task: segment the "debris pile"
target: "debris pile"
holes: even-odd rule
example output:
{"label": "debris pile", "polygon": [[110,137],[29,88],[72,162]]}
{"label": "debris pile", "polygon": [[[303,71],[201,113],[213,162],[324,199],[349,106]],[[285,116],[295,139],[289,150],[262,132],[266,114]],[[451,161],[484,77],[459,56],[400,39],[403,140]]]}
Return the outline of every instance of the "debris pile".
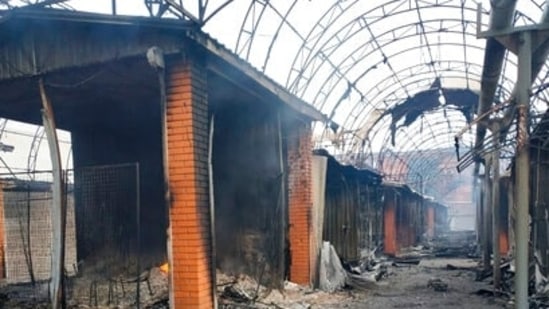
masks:
{"label": "debris pile", "polygon": [[0,308],[13,308],[22,309],[47,308],[49,307],[48,296],[48,286],[47,282],[37,282],[34,286],[30,283],[26,284],[2,285],[1,287],[0,298]]}
{"label": "debris pile", "polygon": [[367,254],[367,258],[352,263],[342,262],[333,246],[328,242],[324,242],[320,252],[318,290],[302,286],[286,281],[282,290],[270,289],[259,284],[256,280],[244,275],[230,276],[218,270],[217,275],[217,289],[220,308],[259,308],[300,309],[309,308],[319,305],[330,307],[338,307],[343,302],[350,299],[348,293],[343,291],[348,289],[355,290],[374,290],[378,288],[377,282],[387,275],[387,268],[392,262],[384,257],[376,257],[372,254]]}
{"label": "debris pile", "polygon": [[72,278],[71,287],[68,294],[68,308],[85,308],[84,305],[93,308],[100,307],[135,308],[136,304],[137,286],[139,283],[140,296],[139,294],[140,303],[142,308],[163,308],[157,305],[168,301],[168,275],[158,267],[154,267],[141,273],[140,276],[104,278],[90,275],[85,272],[80,273],[77,277]]}
{"label": "debris pile", "polygon": [[[529,298],[530,308],[536,309],[540,308],[549,308],[549,281],[540,273],[536,270],[535,262],[531,262],[531,271],[529,283]],[[482,289],[476,292],[477,295],[502,297],[513,303],[513,296],[515,292],[515,284],[514,279],[515,277],[514,260],[503,260],[500,267],[501,275],[501,283],[500,287],[497,291]],[[487,281],[492,283],[493,273],[492,268],[486,270],[482,269],[479,269],[476,274],[476,281]]]}
{"label": "debris pile", "polygon": [[440,292],[446,292],[448,289],[448,284],[437,278],[438,279],[430,279],[428,282],[427,287],[431,288],[435,291]]}
{"label": "debris pile", "polygon": [[431,242],[426,243],[426,248],[430,249],[431,255],[435,257],[459,257],[474,258],[479,257],[477,250],[475,233],[471,231],[450,231],[440,235]]}
{"label": "debris pile", "polygon": [[257,281],[247,275],[230,276],[219,271],[217,273],[217,282],[218,303],[220,308],[256,308],[261,309],[265,308],[288,309],[303,309],[310,308],[315,305],[335,306],[345,300],[349,296],[344,293],[329,293],[300,286],[292,282],[286,281],[282,290],[271,289],[257,283]]}
{"label": "debris pile", "polygon": [[346,276],[346,286],[353,289],[360,290],[374,290],[378,288],[378,282],[389,275],[388,268],[394,263],[385,256],[376,254],[379,248],[376,248],[370,252],[363,252],[362,256],[362,260],[354,263],[344,262],[343,265],[347,273]]}

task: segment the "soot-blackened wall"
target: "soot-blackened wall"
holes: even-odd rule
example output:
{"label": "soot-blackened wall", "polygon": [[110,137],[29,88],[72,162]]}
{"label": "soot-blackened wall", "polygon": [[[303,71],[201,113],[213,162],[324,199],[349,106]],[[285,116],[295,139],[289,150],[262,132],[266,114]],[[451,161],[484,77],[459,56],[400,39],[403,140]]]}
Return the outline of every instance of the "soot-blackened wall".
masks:
{"label": "soot-blackened wall", "polygon": [[[75,176],[75,186],[79,188],[82,181],[79,177],[79,171],[84,168],[98,166],[113,165],[113,171],[117,169],[119,164],[138,163],[139,167],[140,196],[141,254],[142,266],[147,267],[166,261],[166,234],[167,218],[165,204],[163,198],[163,186],[162,153],[159,100],[157,96],[143,98],[143,102],[117,102],[101,105],[96,115],[86,115],[86,125],[72,129],[72,134]],[[89,219],[81,210],[84,204],[77,194],[76,199],[76,225]],[[79,241],[79,259],[86,259],[85,253]],[[132,184],[123,184],[127,186]]]}
{"label": "soot-blackened wall", "polygon": [[285,176],[281,172],[281,157],[279,132],[278,113],[274,108],[259,102],[219,105],[215,112],[215,126],[213,156],[213,166],[215,201],[215,217],[216,257],[217,267],[225,272],[234,274],[245,273],[269,285],[276,285],[282,282],[284,274],[283,255],[285,211],[284,188]]}

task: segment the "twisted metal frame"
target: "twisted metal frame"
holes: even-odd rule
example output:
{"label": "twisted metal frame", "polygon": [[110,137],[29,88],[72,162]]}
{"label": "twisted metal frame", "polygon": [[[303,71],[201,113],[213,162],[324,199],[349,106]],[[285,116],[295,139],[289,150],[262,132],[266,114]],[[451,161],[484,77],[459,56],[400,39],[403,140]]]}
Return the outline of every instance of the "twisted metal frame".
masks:
{"label": "twisted metal frame", "polygon": [[[424,148],[453,148],[454,137],[467,123],[459,113],[451,112],[452,116],[437,121],[422,117],[425,128],[420,135],[412,129],[398,132],[396,148],[390,144],[389,115],[377,119],[372,127],[370,120],[373,111],[390,109],[415,94],[428,89],[436,78],[462,81],[463,87],[478,91],[482,70],[482,57],[474,57],[484,51],[484,41],[476,40],[476,2],[467,0],[451,1],[432,0],[420,1],[388,0],[381,4],[367,4],[357,1],[333,1],[309,31],[300,31],[289,18],[297,9],[298,1],[294,1],[283,10],[268,1],[250,1],[235,48],[236,52],[268,75],[275,76],[278,68],[273,66],[277,45],[283,45],[285,38],[280,32],[288,31],[299,44],[290,67],[283,82],[291,92],[304,99],[338,122],[344,129],[337,137],[337,146],[332,149],[342,159],[356,164],[367,163],[375,166],[390,156],[408,163],[390,173],[397,176],[407,169],[407,180],[434,163],[435,155],[431,159],[420,158]],[[510,96],[515,80],[516,58],[507,52],[496,97],[501,101]],[[516,26],[535,23],[532,15],[542,12],[544,1],[519,2],[514,22]],[[544,108],[547,97],[546,87],[548,70],[547,65],[533,85],[543,90],[535,93],[531,115],[538,115]],[[419,53],[423,58],[398,68],[394,64]],[[449,48],[461,51],[458,56],[437,55],[437,49]],[[469,132],[460,142],[466,150],[474,139]],[[511,133],[502,155],[509,158],[513,137]],[[272,40],[267,45],[259,42],[267,32]],[[335,134],[324,134],[324,145]],[[367,136],[361,136],[356,133],[364,130],[367,125]],[[424,164],[417,164],[417,160],[423,160]],[[421,44],[411,45],[418,40]],[[317,127],[317,131],[327,131]]]}
{"label": "twisted metal frame", "polygon": [[[234,42],[228,44],[236,53],[266,74],[286,86],[289,91],[308,102],[340,124],[343,129],[337,133],[330,132],[321,125],[315,125],[314,132],[319,135],[317,147],[328,146],[341,160],[359,165],[364,164],[379,166],[381,161],[390,159],[406,162],[401,168],[389,172],[395,176],[403,172],[409,181],[435,163],[435,155],[431,159],[421,156],[428,149],[453,149],[453,137],[467,124],[463,116],[451,106],[441,106],[436,110],[427,111],[408,127],[400,129],[396,134],[396,146],[391,146],[391,116],[387,111],[417,94],[428,89],[436,79],[441,79],[444,88],[455,88],[456,83],[462,88],[478,91],[481,78],[484,41],[476,39],[476,20],[477,2],[472,0],[386,0],[382,1],[340,0],[316,2],[293,0],[279,2],[264,0],[235,1],[231,0],[144,0],[146,5],[165,5],[169,8],[163,13],[194,21],[201,27],[208,26],[215,38],[216,26],[223,25],[222,14],[227,8],[239,6],[244,14],[230,21],[240,25]],[[516,57],[506,52],[503,71],[495,97],[502,102],[510,96],[516,76]],[[549,69],[546,65],[533,85],[534,95],[531,113],[534,121],[549,100],[547,96]],[[529,0],[518,2],[514,23],[518,25],[532,24],[543,9],[544,0]],[[37,132],[29,155],[28,166],[32,166],[41,139]],[[468,131],[459,142],[461,149],[467,149],[475,138]],[[508,142],[503,144],[503,157],[511,156],[512,127]],[[378,112],[382,113],[377,119],[371,119]],[[486,151],[491,150],[488,141]],[[307,11],[314,6],[315,12]]]}

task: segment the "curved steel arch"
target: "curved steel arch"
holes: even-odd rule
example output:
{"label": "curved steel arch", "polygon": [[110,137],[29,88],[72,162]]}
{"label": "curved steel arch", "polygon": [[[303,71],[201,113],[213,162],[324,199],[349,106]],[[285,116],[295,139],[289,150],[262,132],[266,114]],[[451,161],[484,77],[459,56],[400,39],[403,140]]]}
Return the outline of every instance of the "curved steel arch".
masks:
{"label": "curved steel arch", "polygon": [[[382,131],[387,125],[390,114],[389,113],[385,113],[373,123],[367,131],[366,137],[354,135],[352,136],[359,139],[359,142],[363,142],[365,140],[371,141],[376,140],[376,135],[380,132],[387,134],[389,134],[388,131]],[[406,84],[406,79],[403,80],[407,86],[419,83],[426,81],[430,83],[432,82],[432,80],[423,78],[418,80],[413,80]],[[356,153],[356,143],[351,143],[347,150],[351,155]],[[474,76],[477,74],[471,74],[471,79],[476,82],[480,82],[480,75]],[[357,129],[350,132],[362,130],[362,126],[357,126],[351,125],[345,127],[352,127]],[[413,78],[417,77],[417,75],[411,75],[408,77]],[[366,115],[365,111],[358,114],[361,115]],[[451,132],[451,134],[457,133],[460,130],[456,130],[456,132]],[[367,155],[372,155],[372,149],[370,149],[370,153]],[[449,75],[447,78],[453,78],[454,76]],[[455,75],[456,78],[462,77],[460,75]],[[367,121],[364,116],[363,122]],[[508,93],[511,92],[508,90],[504,90]],[[374,106],[373,109],[377,108],[379,106]],[[403,102],[406,98],[402,98]],[[378,100],[383,102],[383,99]],[[451,105],[448,106],[451,108]]]}
{"label": "curved steel arch", "polygon": [[[397,149],[420,150],[433,144],[428,138],[453,137],[462,121],[451,115],[437,120],[425,117],[425,133],[415,136],[411,133],[419,123],[413,123],[400,134],[406,138],[395,147],[388,147],[390,118],[386,115],[376,120],[368,131],[366,141],[357,142],[353,132],[362,129],[368,122],[372,111],[383,108],[391,108],[405,101],[407,97],[427,89],[434,78],[462,80],[465,89],[475,89],[474,85],[480,82],[482,60],[473,59],[471,55],[483,50],[484,44],[476,44],[476,0],[392,0],[372,1],[356,0],[323,2],[317,6],[319,10],[316,19],[306,26],[301,27],[293,21],[294,13],[303,15],[304,2],[297,0],[283,1],[251,0],[245,1],[223,0],[212,1],[196,0],[193,7],[193,1],[180,2],[181,8],[190,20],[196,20],[201,27],[217,18],[218,12],[228,6],[244,5],[243,16],[236,41],[236,52],[247,60],[259,55],[256,62],[262,71],[269,75],[277,58],[276,47],[285,45],[284,34],[292,33],[296,49],[288,57],[288,71],[282,72],[282,82],[290,91],[304,99],[311,98],[311,103],[319,109],[327,109],[327,113],[343,120],[341,124],[346,131],[342,151],[352,156],[358,148],[362,155],[371,157],[373,163],[375,155],[399,155]],[[516,70],[516,61],[506,53],[503,72],[497,92],[502,100],[508,97],[514,85],[511,70]],[[27,162],[29,170],[34,166],[42,137],[37,130],[33,139]],[[443,49],[452,45],[463,51],[459,55],[446,58],[436,54],[436,48]],[[535,23],[529,15],[533,12],[521,11],[519,6],[515,18],[515,24]],[[418,62],[405,65],[395,65],[414,53],[422,57]],[[543,87],[549,75],[547,64],[543,73],[537,78],[536,85]],[[533,99],[537,102],[549,102],[546,91],[539,91]],[[532,10],[542,11],[541,1],[529,0]],[[401,155],[415,166],[420,155]],[[450,18],[439,18],[429,13],[439,11],[451,14],[438,14]],[[341,100],[349,89],[354,93],[346,100]],[[379,139],[383,141],[382,145],[374,145],[370,142]],[[411,41],[417,39],[419,43],[415,46],[406,45]],[[382,70],[374,70],[384,65],[388,66]],[[378,27],[387,23],[393,23],[387,27]],[[324,91],[314,92],[315,86]],[[370,79],[375,81],[371,86],[367,83]],[[449,36],[440,40],[436,36]],[[265,39],[264,29],[269,36]]]}
{"label": "curved steel arch", "polygon": [[[366,121],[364,116],[366,113],[365,111],[366,107],[363,107],[357,114],[363,118],[356,118],[347,126],[353,128],[361,128],[363,123]],[[410,86],[424,82],[423,83],[427,82],[432,83],[433,80],[431,76],[427,75],[428,76],[422,76],[426,74],[420,74],[416,75],[412,75],[410,76],[418,79],[408,82],[404,84]],[[471,77],[470,76],[470,80],[474,82],[480,82],[480,78],[481,78],[480,74],[473,73],[469,73]],[[376,104],[373,108],[376,109],[384,109],[388,110],[395,105],[390,106],[386,105],[382,108]],[[448,75],[444,78],[454,79],[458,79],[462,76],[458,75]],[[404,101],[408,98],[396,96],[398,101]],[[382,97],[378,102],[383,102],[387,100]],[[347,125],[343,122],[343,126]],[[509,89],[504,91],[509,92]],[[358,123],[358,125],[355,124]]]}
{"label": "curved steel arch", "polygon": [[[324,88],[330,79],[339,74],[339,78],[332,84],[338,84],[345,75],[352,69],[357,66],[376,50],[372,50],[370,53],[363,55],[360,60],[354,62],[353,66],[348,67],[346,71],[334,70],[328,76],[319,88]],[[385,64],[384,59],[375,62],[365,69],[364,72],[352,80],[346,79],[347,83],[355,85],[369,73],[380,66]],[[406,53],[419,50],[423,47],[419,46],[412,46],[389,55],[385,54],[389,58],[394,58],[405,55]],[[389,47],[390,45],[399,43],[403,40],[416,37],[418,35],[414,34],[414,35],[405,36],[400,39],[385,44],[384,47]],[[314,102],[316,107],[322,110],[327,97],[323,102],[318,102],[318,94],[313,98],[312,102]],[[443,43],[438,46],[450,46],[448,45],[463,46],[455,43]],[[354,50],[349,52],[349,56],[355,53],[359,48],[363,48],[366,44],[359,46]],[[393,69],[393,74],[389,76],[391,77],[399,76]],[[367,97],[362,91],[357,91],[362,97]],[[482,47],[471,46],[471,47],[482,51]],[[316,67],[315,75],[320,70],[321,66]],[[350,56],[343,59],[342,62],[348,60]],[[439,31],[433,31],[432,33],[439,33]],[[342,65],[343,63],[338,64]]]}
{"label": "curved steel arch", "polygon": [[[415,80],[411,80],[410,82],[406,82],[405,85],[409,86],[424,82],[432,83],[432,79],[428,78],[422,78]],[[386,117],[390,115],[386,113],[386,115],[378,120],[373,126],[372,124],[372,130],[371,128],[370,133],[375,132],[377,131],[373,129],[379,126],[377,122],[386,121]],[[471,76],[475,77],[471,79],[474,81],[480,81],[480,75],[477,76],[473,75]],[[446,77],[451,78],[459,78],[462,76],[458,75],[449,75]],[[411,75],[404,81],[406,81],[413,78],[418,76],[417,75]],[[383,102],[386,98],[380,98],[379,102]],[[406,100],[406,98],[400,98],[397,100],[402,101]],[[394,107],[395,105],[390,106],[386,105],[385,107]],[[510,93],[509,89],[504,91]],[[379,106],[375,106],[373,107],[379,109]],[[360,115],[366,114],[361,112]],[[451,88],[447,88],[445,89],[449,89]]]}
{"label": "curved steel arch", "polygon": [[[258,19],[257,24],[255,17],[255,8],[258,3],[258,1],[253,0],[250,4],[247,11],[246,16],[243,20],[240,32],[237,39],[236,46],[236,52],[241,55],[244,59],[249,60],[249,57],[255,36],[255,34],[258,28],[258,24],[261,20],[261,18],[265,12],[267,8],[266,2],[262,2],[263,5],[260,13]],[[244,30],[250,14],[252,14],[252,26],[250,30]],[[240,48],[240,44],[243,34],[249,34],[248,40],[244,43],[244,47]]]}
{"label": "curved steel arch", "polygon": [[27,170],[30,176],[34,178],[34,172],[36,168],[36,165],[40,149],[40,147],[45,136],[45,130],[43,126],[38,126],[35,131],[34,136],[31,142],[31,145],[29,149],[29,153],[27,159]]}
{"label": "curved steel arch", "polygon": [[[356,46],[355,49],[348,51],[348,56],[344,58],[338,64],[329,63],[334,69],[330,76],[331,77],[337,73],[341,76],[346,76],[352,67],[357,65],[359,61],[352,58],[354,65],[350,67],[344,72],[340,72],[339,68],[340,68],[360,50],[368,50],[368,52],[360,55],[360,62],[383,48],[389,49],[391,45],[403,43],[406,40],[418,37],[418,33],[404,35],[398,38],[394,38],[385,42],[380,44],[377,39],[372,38],[371,40]],[[373,64],[368,68],[351,83],[354,84],[373,69],[382,64],[386,64],[397,55],[402,54],[398,52],[389,55],[385,52],[381,52],[383,56],[381,60]],[[395,30],[398,30],[406,28],[415,28],[415,25],[411,25],[407,24],[379,34],[378,37],[382,37],[386,35],[393,34]],[[316,75],[320,69],[328,60],[321,60],[320,63],[315,65],[312,75]],[[335,47],[329,54],[321,50],[323,59],[328,59],[331,54],[338,50]],[[427,32],[427,34],[437,34],[441,33],[441,29],[435,29]],[[443,19],[434,19],[426,22],[438,23],[445,20]],[[420,49],[424,47],[418,45],[406,50],[411,50]],[[450,31],[446,30],[445,33],[462,34],[458,31]],[[373,49],[366,49],[375,43],[377,47]],[[467,33],[473,38],[476,35],[472,33]],[[365,29],[356,30],[357,33]],[[316,98],[312,101],[316,103]],[[305,89],[300,90],[303,92],[304,93]],[[360,90],[355,90],[359,93],[360,93]],[[460,20],[452,20],[458,22]],[[442,44],[438,44],[439,48]],[[348,82],[352,82],[349,79]]]}
{"label": "curved steel arch", "polygon": [[[447,152],[453,148],[445,147],[439,147],[441,148],[433,147],[433,141],[429,138],[424,138],[419,143],[419,150],[409,149],[401,152],[397,154],[403,161],[408,162],[406,166],[398,165],[396,170],[390,171],[398,175],[405,176],[408,178],[413,178],[413,174],[425,175],[425,171],[432,172],[432,169],[435,168],[437,163],[440,158],[436,156],[436,153],[443,153],[441,152],[449,153]],[[433,133],[434,136],[447,136],[448,132],[445,121],[440,121],[438,122],[432,123]],[[388,155],[394,155],[394,151],[388,148],[383,150],[379,157],[381,161]],[[452,132],[456,133],[457,129]],[[424,155],[429,153],[429,156]]]}
{"label": "curved steel arch", "polygon": [[[457,111],[456,110],[446,113],[449,114],[445,117],[457,122],[461,122],[464,124],[466,123],[463,116]],[[414,141],[407,139],[399,144],[399,148],[405,151],[413,150],[412,148],[408,147],[412,141],[416,146],[421,144],[416,143],[417,139]],[[430,129],[435,129],[439,126],[443,125],[447,127],[447,120],[443,118],[441,119],[437,119],[437,121],[431,121],[430,124],[433,127]],[[424,134],[419,136],[419,141],[422,143],[431,139],[436,134],[429,136]],[[388,144],[390,140],[390,133],[387,133],[383,136],[382,136],[384,144]],[[456,128],[451,131],[456,133],[462,128]],[[431,115],[434,115],[442,110],[441,108]],[[453,145],[439,145],[442,147],[448,147]],[[406,129],[404,129],[399,132],[405,133]],[[449,132],[445,128],[444,132],[438,132],[440,133]],[[380,150],[386,149],[392,147],[384,147]],[[407,131],[415,130],[415,128],[411,128]],[[423,149],[421,146],[415,149]]]}
{"label": "curved steel arch", "polygon": [[[419,35],[425,37],[426,33],[433,33],[440,32],[444,25],[451,25],[460,30],[446,29],[447,33],[462,34],[463,60],[468,63],[462,71],[465,85],[471,81],[470,68],[476,63],[467,61],[467,50],[471,48],[483,49],[467,40],[467,36],[475,37],[474,29],[468,27],[477,21],[473,19],[474,13],[470,16],[467,14],[476,12],[476,3],[468,2],[463,0],[458,2],[420,1],[391,1],[365,8],[359,6],[359,1],[337,2],[328,7],[321,16],[316,25],[305,35],[301,35],[298,30],[293,30],[299,37],[301,41],[286,81],[287,86],[291,89],[296,82],[301,84],[302,76],[307,78],[306,84],[310,83],[314,77],[318,79],[317,74],[320,66],[330,61],[330,57],[345,40],[351,39],[359,33],[366,30],[370,33],[370,40],[358,47],[354,51],[374,44],[378,45],[373,50],[383,50],[393,42],[385,41],[382,47],[380,42],[384,37],[379,32],[376,36],[370,27],[376,23],[391,17],[395,18],[401,14],[416,12],[422,27],[412,35],[407,36],[413,38]],[[332,91],[331,97],[323,98],[324,102],[332,97],[336,97],[345,89],[341,85],[341,80],[345,79],[351,84],[355,84],[352,79],[348,78],[348,73],[353,67],[343,68],[348,60],[356,53],[349,51],[347,56],[332,65],[334,69],[330,76],[326,77],[319,88],[331,90],[339,84],[341,88],[339,94]],[[435,19],[429,20],[421,14],[428,9],[452,9],[457,11],[460,18],[448,19]],[[283,23],[289,23],[286,19],[282,18],[279,23],[273,39],[267,48],[266,57],[270,59],[270,53],[274,46]],[[383,33],[388,36],[396,37],[396,33],[401,29],[410,28],[418,24],[414,22],[398,26]],[[364,110],[378,107],[383,101],[374,102],[371,107],[360,100],[350,107],[353,112],[359,106]],[[359,117],[355,117],[350,126],[348,119],[343,127],[352,129],[362,122]],[[532,18],[518,11],[516,21],[533,22]],[[284,13],[278,15],[288,16],[296,3],[292,3]],[[429,49],[450,43],[432,43]],[[318,108],[322,108],[318,101],[318,93],[313,101]],[[329,81],[332,75],[338,75],[338,81]],[[437,27],[429,27],[429,23],[443,23]],[[261,3],[262,7],[274,7],[269,3]],[[261,16],[253,23],[257,25],[261,24]],[[263,69],[267,68],[268,60],[263,62]],[[249,50],[253,49],[253,42],[247,46]],[[499,92],[507,92],[506,87],[502,87]],[[353,61],[355,66],[360,67],[359,61]],[[366,113],[355,112],[357,116],[363,115]],[[400,77],[394,70],[392,76]],[[246,15],[247,20],[250,16],[250,9]],[[361,93],[365,89],[361,88],[356,93]],[[307,72],[313,66],[315,71]],[[358,25],[352,32],[350,28]],[[354,18],[346,20],[349,15]],[[397,56],[391,55],[388,60]],[[536,5],[539,11],[541,5]],[[338,24],[335,30],[333,24]],[[250,6],[259,4],[254,2]],[[336,112],[331,109],[330,114]],[[425,48],[424,45],[417,48]],[[249,33],[254,36],[254,32]]]}
{"label": "curved steel arch", "polygon": [[[381,10],[386,13],[378,17],[377,21],[390,17],[394,17],[395,15],[410,12],[417,9],[411,6],[412,1],[407,1],[399,0],[397,1],[390,1],[367,11],[355,19],[349,22],[336,33],[343,32],[348,27],[350,27],[356,23],[365,23],[361,26],[365,27],[368,26],[368,20],[364,17],[373,12]],[[384,7],[398,2],[406,4],[407,3],[411,5],[407,9],[397,12],[390,10],[385,12]],[[450,8],[453,6],[441,5],[438,0],[430,4],[426,1],[422,1],[426,4],[421,8],[428,8],[428,7],[440,9],[441,7]],[[309,65],[314,59],[320,57],[319,51],[323,51],[323,49],[319,49],[312,57],[308,56],[304,62],[305,66]],[[303,65],[297,69],[295,65],[298,59],[296,58],[293,63],[292,67],[295,72],[303,72]],[[288,79],[286,84],[289,89],[293,89],[292,84],[296,84]],[[415,26],[417,23],[403,24],[399,27],[411,26]],[[315,46],[319,43],[322,36],[317,36],[314,46]],[[324,44],[324,46],[337,35],[333,34]],[[298,80],[304,73],[300,73],[294,80]],[[360,1],[355,1],[348,9],[349,9]],[[470,10],[476,12],[476,5],[475,8],[470,8]],[[306,48],[312,52],[315,49],[314,48]],[[474,19],[468,22],[475,22]],[[343,39],[348,39],[351,37],[346,37]],[[372,23],[376,23],[375,19]],[[390,29],[387,33],[391,32]],[[375,38],[373,38],[374,42]]]}
{"label": "curved steel arch", "polygon": [[[384,102],[383,100],[375,100],[371,99],[370,98],[371,102],[376,102],[378,103],[373,103],[374,108],[378,108],[380,104]],[[412,47],[402,51],[400,51],[394,56],[410,51],[416,50],[419,48],[417,47]],[[357,104],[362,104],[364,108],[362,109],[365,109],[368,104],[367,102],[364,102],[362,95],[361,97],[361,102],[357,102]],[[399,79],[400,85],[396,85],[397,87],[404,88],[408,88],[403,85],[403,81]],[[391,79],[395,76],[393,75],[388,75],[383,81],[390,79]],[[375,90],[375,86],[367,92],[368,96],[370,96],[371,98],[370,92]],[[471,66],[475,64],[466,63],[465,65],[470,67]],[[433,75],[431,79],[431,81],[438,76],[434,75]],[[328,85],[323,84],[322,88],[330,88],[326,86]],[[443,62],[449,63],[452,61],[448,60],[444,60]],[[324,101],[320,106],[320,108],[322,108]],[[425,74],[430,74],[433,72],[428,72]],[[407,70],[410,68],[408,67],[403,70]],[[350,129],[354,128],[354,126],[351,126]],[[378,63],[374,65],[378,65],[381,63]],[[345,127],[349,127],[347,126],[344,124]],[[334,113],[332,111],[330,114]],[[377,96],[377,94],[373,97]],[[445,45],[447,44],[442,44]]]}
{"label": "curved steel arch", "polygon": [[[428,124],[431,126],[431,135],[421,134],[415,138],[412,144],[410,139],[407,138],[412,133],[407,133],[412,130],[401,129],[401,130],[396,132],[396,135],[402,137],[403,132],[407,132],[402,141],[398,144],[398,148],[404,151],[409,151],[420,150],[424,149],[424,144],[433,139],[438,140],[436,136],[442,136],[442,134],[447,137],[449,132],[451,134],[456,134],[460,130],[457,128],[448,128],[448,123],[446,119],[438,121],[432,121]],[[441,147],[445,148],[449,148],[453,146],[453,141],[450,140],[441,144],[437,143],[433,145],[432,144],[433,148],[437,148]],[[391,139],[391,135],[387,132],[382,138],[382,144],[389,144]],[[459,117],[451,117],[452,121],[459,122],[465,125],[467,123]],[[386,149],[394,148],[392,147],[383,147],[379,151],[381,156]],[[440,131],[437,126],[443,126],[444,131]],[[436,134],[435,130],[439,130]]]}
{"label": "curved steel arch", "polygon": [[[407,140],[403,145],[401,144],[399,149],[402,149],[401,153],[409,155],[403,155],[403,158],[408,162],[417,166],[414,161],[413,157],[422,155],[422,153],[431,149],[441,148],[446,149],[451,149],[451,145],[446,144],[440,145],[433,141],[430,136],[423,135],[419,140],[416,139],[412,145]],[[433,122],[432,121],[431,126],[433,130],[432,136],[448,136],[448,132],[457,133],[457,129],[452,130],[447,128],[447,123],[444,119],[439,121]],[[379,157],[383,158],[387,152],[392,152],[393,150],[389,147],[381,148],[380,152]],[[426,160],[426,164],[430,164],[427,162],[430,160]],[[421,158],[425,160],[427,158]],[[436,158],[430,158],[433,160]]]}
{"label": "curved steel arch", "polygon": [[[383,144],[388,145],[389,136],[389,132],[382,129],[387,126],[388,121],[388,115],[385,115],[385,117],[381,117],[371,126],[366,139],[370,141],[376,140],[376,135],[379,133],[384,133],[385,135]],[[453,135],[458,133],[462,128],[453,128],[456,130],[448,131],[447,130],[447,134],[453,137]],[[356,152],[356,148],[352,148],[357,144],[351,144],[350,152],[353,156]],[[451,125],[452,121],[449,122],[447,118],[444,123],[448,124],[448,121]],[[373,150],[370,147],[370,152],[368,155],[372,155]],[[472,136],[468,136],[470,141],[473,140]],[[411,83],[417,83],[422,81],[420,80],[418,81],[414,81]],[[509,94],[509,89],[505,91]],[[446,107],[451,110],[451,106]],[[463,121],[463,125],[466,125],[465,121]],[[380,152],[384,149],[380,149],[379,152]],[[450,75],[449,78],[453,78]],[[358,137],[362,139],[362,136]],[[402,144],[400,146],[404,148]]]}

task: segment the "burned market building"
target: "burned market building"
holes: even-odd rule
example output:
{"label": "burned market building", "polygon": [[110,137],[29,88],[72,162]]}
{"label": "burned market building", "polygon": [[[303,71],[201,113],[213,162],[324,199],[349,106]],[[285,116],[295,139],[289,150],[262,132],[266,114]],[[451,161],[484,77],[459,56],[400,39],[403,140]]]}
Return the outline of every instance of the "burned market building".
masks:
{"label": "burned market building", "polygon": [[286,278],[301,284],[311,284],[313,270],[311,253],[312,157],[311,122],[328,121],[326,117],[244,62],[223,46],[190,23],[179,20],[116,16],[44,9],[20,9],[5,14],[0,25],[0,92],[0,117],[41,125],[40,101],[45,95],[51,103],[57,127],[71,132],[74,158],[74,205],[77,258],[82,267],[104,281],[129,273],[169,263],[170,300],[175,308],[212,308],[214,301],[216,268],[229,273],[245,273],[273,287],[279,287]]}

